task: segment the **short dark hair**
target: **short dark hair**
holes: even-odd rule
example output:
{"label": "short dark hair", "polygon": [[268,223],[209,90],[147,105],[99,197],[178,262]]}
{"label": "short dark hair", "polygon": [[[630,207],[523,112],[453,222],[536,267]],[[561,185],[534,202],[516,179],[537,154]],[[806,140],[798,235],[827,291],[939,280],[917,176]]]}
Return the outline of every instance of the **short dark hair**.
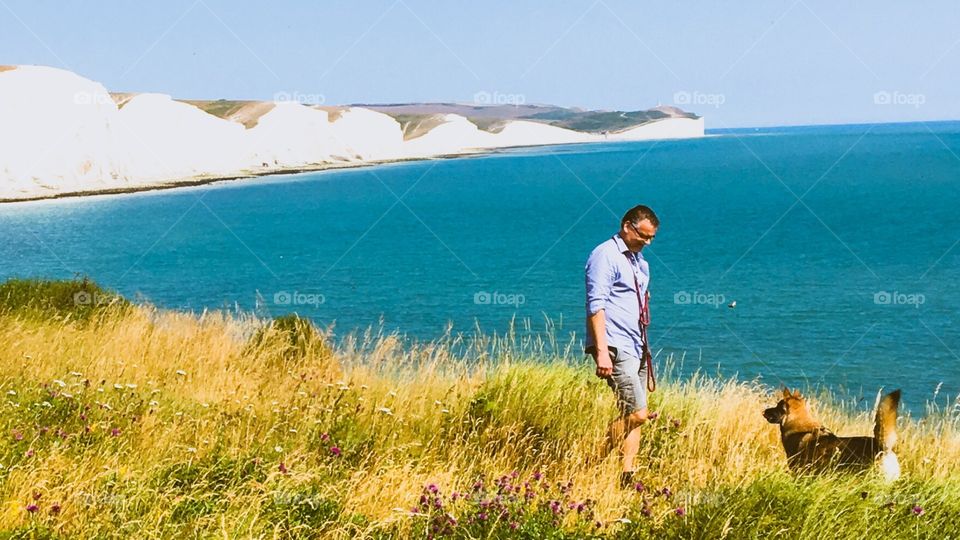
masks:
{"label": "short dark hair", "polygon": [[625,213],[621,221],[621,225],[628,223],[638,223],[646,219],[650,221],[654,227],[659,227],[659,220],[658,218],[652,209],[644,205],[639,205],[632,208]]}

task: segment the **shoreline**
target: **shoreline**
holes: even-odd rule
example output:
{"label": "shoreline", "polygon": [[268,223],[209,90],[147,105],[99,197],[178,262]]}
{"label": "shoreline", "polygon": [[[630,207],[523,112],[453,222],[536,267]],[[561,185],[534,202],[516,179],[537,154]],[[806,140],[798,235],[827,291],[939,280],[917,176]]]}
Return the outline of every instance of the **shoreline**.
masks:
{"label": "shoreline", "polygon": [[20,203],[77,199],[89,197],[142,193],[208,185],[272,176],[289,175],[336,170],[344,170],[402,163],[419,162],[489,156],[516,150],[562,146],[598,145],[602,144],[632,142],[643,143],[688,140],[688,138],[664,138],[628,141],[618,140],[589,141],[552,144],[535,144],[473,149],[461,152],[421,157],[413,157],[342,163],[325,163],[285,168],[267,169],[260,171],[241,172],[220,176],[197,176],[126,187],[84,190],[18,198],[0,198],[0,206]]}
{"label": "shoreline", "polygon": [[197,176],[164,181],[152,184],[147,184],[125,187],[73,191],[20,198],[0,198],[0,205],[68,199],[77,199],[87,197],[129,194],[170,190],[243,180],[248,180],[270,176],[291,175],[332,170],[343,170],[401,163],[460,158],[493,154],[500,149],[493,149],[425,157],[404,158],[370,161],[338,163],[326,163],[285,168],[270,169],[219,176]]}

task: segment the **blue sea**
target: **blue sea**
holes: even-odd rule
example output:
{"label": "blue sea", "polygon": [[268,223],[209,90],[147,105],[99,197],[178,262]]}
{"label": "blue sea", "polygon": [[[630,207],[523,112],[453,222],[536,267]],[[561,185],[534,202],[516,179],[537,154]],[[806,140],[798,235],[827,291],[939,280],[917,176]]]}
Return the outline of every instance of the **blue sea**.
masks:
{"label": "blue sea", "polygon": [[622,212],[639,203],[653,207],[662,221],[655,243],[645,251],[652,273],[652,346],[661,359],[674,355],[681,377],[695,372],[811,388],[827,388],[870,404],[878,388],[903,387],[906,406],[919,413],[934,396],[943,404],[960,392],[960,178],[960,122],[725,130],[697,140],[588,144],[519,149],[476,157],[401,163],[367,168],[270,177],[158,192],[0,205],[0,276],[68,278],[81,273],[130,297],[175,309],[238,308],[272,316],[295,311],[342,335],[372,326],[400,332],[413,340],[438,339],[452,323],[454,332],[505,332],[511,325],[539,333],[548,319],[561,337],[583,336],[585,259],[594,246],[616,233]]}

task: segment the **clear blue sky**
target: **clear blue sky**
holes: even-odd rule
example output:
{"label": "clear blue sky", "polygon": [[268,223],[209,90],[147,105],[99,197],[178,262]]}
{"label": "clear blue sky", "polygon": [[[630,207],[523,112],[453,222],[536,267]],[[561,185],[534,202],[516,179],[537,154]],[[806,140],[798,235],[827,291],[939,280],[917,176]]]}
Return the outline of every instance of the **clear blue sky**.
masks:
{"label": "clear blue sky", "polygon": [[500,1],[405,0],[314,2],[300,1],[261,3],[221,0],[169,0],[158,2],[0,0],[0,64],[40,64],[64,67],[101,82],[111,91],[157,91],[183,98],[227,98],[272,99],[277,92],[324,98],[326,103],[434,101],[470,102],[478,92],[535,103],[613,109],[637,109],[680,101],[707,118],[707,128],[774,125],[960,119],[960,4],[954,0],[857,2],[829,0],[743,0],[736,2],[663,2],[627,0]]}

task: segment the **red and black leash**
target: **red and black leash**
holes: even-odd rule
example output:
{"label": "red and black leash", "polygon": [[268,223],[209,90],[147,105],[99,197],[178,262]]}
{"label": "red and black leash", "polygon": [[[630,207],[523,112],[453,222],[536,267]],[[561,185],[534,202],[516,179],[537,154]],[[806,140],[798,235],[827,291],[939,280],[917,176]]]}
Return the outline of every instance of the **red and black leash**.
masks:
{"label": "red and black leash", "polygon": [[[640,309],[640,316],[638,322],[642,343],[642,360],[647,366],[646,382],[647,390],[652,393],[656,390],[656,380],[653,367],[652,356],[649,346],[647,328],[650,323],[649,301],[650,297],[649,290],[649,286],[643,298],[641,299],[639,283],[635,271],[634,274],[635,288]],[[630,260],[630,255],[625,254],[633,267],[634,260]]]}

